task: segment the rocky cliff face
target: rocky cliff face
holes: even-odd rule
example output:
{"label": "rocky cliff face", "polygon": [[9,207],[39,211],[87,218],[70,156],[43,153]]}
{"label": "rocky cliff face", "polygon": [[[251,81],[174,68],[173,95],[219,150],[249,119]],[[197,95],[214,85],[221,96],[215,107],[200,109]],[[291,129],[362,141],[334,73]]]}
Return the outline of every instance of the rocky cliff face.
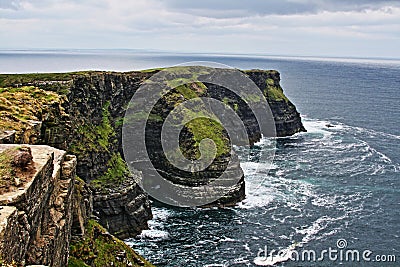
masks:
{"label": "rocky cliff face", "polygon": [[[208,205],[215,206],[223,206],[234,205],[245,198],[245,187],[243,174],[236,155],[229,153],[230,140],[226,132],[211,120],[200,122],[194,120],[183,128],[179,138],[181,149],[187,159],[196,160],[199,155],[199,144],[196,140],[207,138],[213,139],[217,146],[217,155],[212,164],[203,171],[197,172],[183,171],[173,166],[164,154],[174,151],[164,151],[160,141],[164,122],[172,110],[186,101],[198,97],[211,97],[227,104],[237,113],[246,128],[251,145],[260,140],[262,134],[254,114],[247,103],[232,91],[222,86],[205,82],[190,82],[183,85],[179,85],[159,99],[154,106],[147,123],[146,138],[146,148],[153,166],[165,179],[184,186],[196,186],[205,184],[214,179],[218,179],[222,173],[226,170],[228,162],[232,159],[233,163],[227,170],[230,178],[235,177],[238,182],[228,190],[226,195]],[[301,122],[300,116],[295,107],[284,94],[280,84],[280,74],[276,71],[251,70],[243,72],[254,82],[267,100],[271,108],[273,118],[275,122],[277,136],[287,136],[305,130]],[[185,71],[179,68],[178,73],[169,72],[165,75],[170,79],[164,86],[166,87],[185,79],[190,80],[192,73],[181,73]],[[135,162],[134,167],[143,171],[146,177],[152,177],[156,175],[146,162]],[[250,101],[257,108],[262,108],[261,98],[257,95],[249,95],[246,101]],[[202,69],[193,75],[206,75],[207,69]],[[148,192],[158,186],[150,184],[147,186]],[[217,72],[210,75],[221,75],[224,80],[224,73],[220,74]],[[129,114],[131,122],[136,114]],[[204,197],[204,192],[199,192],[199,198]],[[191,198],[195,200],[197,196],[192,192]],[[131,131],[135,131],[136,126],[134,122]],[[229,75],[230,70],[226,70],[225,77]],[[184,196],[183,190],[178,193]],[[154,195],[158,194],[154,189]]]}
{"label": "rocky cliff face", "polygon": [[121,238],[137,235],[142,229],[147,229],[147,222],[152,216],[148,197],[136,183],[138,174],[131,174],[122,158],[121,135],[122,120],[127,103],[141,83],[148,76],[140,73],[123,74],[119,73],[92,73],[74,78],[69,88],[68,100],[64,106],[67,113],[71,116],[67,123],[62,122],[56,123],[54,128],[52,124],[45,124],[48,130],[44,137],[45,143],[51,143],[54,132],[59,133],[59,125],[73,125],[73,127],[61,128],[68,133],[65,140],[58,138],[54,145],[67,143],[69,151],[78,157],[77,175],[92,185],[94,195],[93,204],[94,212],[99,218],[101,223],[112,233]]}
{"label": "rocky cliff face", "polygon": [[[121,155],[122,148],[120,143],[121,125],[117,123],[122,119],[124,112],[124,106],[146,75],[136,75],[93,73],[86,73],[74,76],[68,76],[66,81],[42,81],[36,77],[32,80],[25,84],[9,84],[18,87],[2,88],[0,100],[0,114],[2,118],[0,128],[16,130],[5,132],[0,139],[0,143],[8,143],[15,140],[17,143],[46,144],[66,151],[77,156],[77,175],[91,185],[94,195],[94,212],[109,230],[120,237],[130,236],[136,234],[147,227],[147,222],[152,216],[147,195],[134,182],[135,177],[130,174]],[[24,80],[28,75],[22,75]]]}
{"label": "rocky cliff face", "polygon": [[274,117],[276,129],[276,133],[278,137],[290,136],[296,133],[306,131],[301,121],[300,115],[293,103],[284,95],[282,87],[280,85],[280,73],[277,71],[250,70],[245,72],[254,83],[261,89],[269,104]]}
{"label": "rocky cliff face", "polygon": [[100,225],[92,219],[93,201],[92,192],[84,181],[75,177],[76,157],[69,155],[64,151],[47,146],[35,145],[25,146],[0,144],[0,266],[7,266],[102,266],[153,266],[120,240],[111,235]]}
{"label": "rocky cliff face", "polygon": [[[33,264],[41,264],[51,266],[66,266],[68,260],[69,242],[71,234],[73,201],[72,200],[75,177],[76,157],[68,155],[63,151],[46,146],[31,146],[33,161],[29,164],[30,169],[18,171],[20,181],[12,183],[5,181],[7,175],[2,176],[2,186],[6,184],[8,189],[0,196],[0,257],[3,263],[16,263],[22,266]],[[0,152],[17,150],[20,146],[14,145],[0,145]],[[10,166],[7,168],[16,168]],[[6,160],[1,163],[5,164]]]}
{"label": "rocky cliff face", "polygon": [[[8,132],[2,140],[14,139],[19,142],[46,144],[65,150],[77,156],[77,175],[90,184],[94,194],[93,205],[94,212],[101,222],[110,232],[122,237],[134,235],[147,227],[147,220],[151,218],[151,211],[147,196],[135,182],[135,174],[130,174],[122,157],[121,130],[124,114],[128,103],[138,88],[158,70],[147,72],[116,73],[112,72],[87,72],[67,74],[24,75],[2,77],[4,86],[20,87],[25,89],[4,89],[2,93],[8,102],[0,106],[0,115],[5,119],[0,123],[0,127],[9,130],[16,130],[16,133]],[[276,124],[277,136],[286,136],[304,130],[299,114],[293,104],[286,98],[280,85],[280,77],[277,71],[252,70],[243,72],[258,86],[270,105]],[[196,183],[204,177],[212,178],[225,169],[228,156],[233,158],[235,163],[229,171],[232,176],[237,176],[239,182],[228,195],[217,201],[214,205],[233,205],[244,198],[244,184],[243,173],[235,155],[228,155],[221,152],[212,167],[192,181],[190,173],[175,172],[161,156],[158,148],[154,144],[153,155],[156,163],[158,171],[170,179],[187,183]],[[187,89],[194,91],[199,95],[211,96],[227,103],[235,109],[245,124],[252,143],[260,139],[261,133],[254,118],[240,99],[224,88],[210,84],[190,85]],[[165,117],[167,111],[173,108],[174,102],[189,99],[183,90],[174,92],[171,99],[165,101],[158,112],[160,117]],[[186,128],[182,136],[184,146],[188,149],[187,157],[196,156],[196,149],[192,149],[194,133],[192,129]],[[19,118],[9,113],[18,111],[9,110],[8,106],[20,106],[27,102],[31,104],[32,108],[26,108]],[[220,137],[222,144],[227,140],[223,133]],[[157,138],[159,134],[156,129],[152,134]],[[158,121],[154,122],[154,130],[158,127]],[[202,93],[198,86],[204,89]]]}

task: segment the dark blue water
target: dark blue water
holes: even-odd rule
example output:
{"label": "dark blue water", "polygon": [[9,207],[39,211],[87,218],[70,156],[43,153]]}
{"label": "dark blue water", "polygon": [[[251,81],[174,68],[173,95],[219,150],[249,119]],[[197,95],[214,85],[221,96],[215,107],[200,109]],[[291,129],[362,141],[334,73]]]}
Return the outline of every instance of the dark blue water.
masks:
{"label": "dark blue water", "polygon": [[[278,139],[274,163],[270,166],[256,160],[243,159],[242,164],[246,174],[247,198],[236,207],[224,209],[181,209],[155,205],[153,209],[155,217],[150,223],[151,229],[143,232],[140,237],[127,242],[158,266],[252,266],[270,263],[276,266],[400,266],[400,70],[400,61],[370,60],[335,60],[208,55],[177,55],[126,51],[113,53],[97,51],[92,53],[53,53],[0,53],[0,72],[65,71],[88,69],[128,70],[172,65],[189,61],[213,61],[244,69],[256,68],[280,70],[284,91],[302,114],[305,127],[309,131],[291,137]],[[289,260],[286,254],[265,259],[273,249],[301,253],[307,250],[315,251],[318,259],[322,251],[330,248],[345,253],[349,250],[370,251],[369,262],[361,258],[359,262],[339,258],[334,261],[326,256],[320,261]],[[255,155],[271,148],[268,140],[263,140],[251,152]],[[396,256],[396,262],[377,262],[379,256],[387,259],[391,254]],[[337,243],[339,239],[346,239],[347,247]],[[255,176],[252,170],[258,167],[260,171]],[[266,249],[269,253],[260,253]]]}

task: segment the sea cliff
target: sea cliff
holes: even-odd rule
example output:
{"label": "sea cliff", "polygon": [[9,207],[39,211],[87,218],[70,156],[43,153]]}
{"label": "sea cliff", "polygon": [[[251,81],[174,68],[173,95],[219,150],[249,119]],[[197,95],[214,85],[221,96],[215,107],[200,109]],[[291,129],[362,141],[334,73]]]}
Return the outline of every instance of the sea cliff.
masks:
{"label": "sea cliff", "polygon": [[[55,74],[40,74],[0,75],[0,143],[29,144],[32,150],[34,164],[39,164],[43,148],[49,156],[39,168],[46,173],[39,186],[47,186],[41,195],[27,195],[26,199],[35,204],[20,206],[18,201],[10,201],[1,204],[6,206],[5,210],[0,212],[6,222],[0,247],[1,258],[6,262],[45,264],[51,266],[62,266],[66,264],[70,239],[73,266],[100,266],[105,263],[98,254],[82,254],[79,250],[87,247],[99,237],[103,243],[118,241],[108,233],[120,238],[133,237],[147,227],[147,221],[152,218],[149,198],[136,181],[146,174],[146,169],[130,172],[124,160],[121,138],[124,114],[130,100],[141,85],[160,70],[125,72],[86,72]],[[159,146],[155,142],[152,151],[154,158],[160,159],[156,168],[166,177],[176,182],[192,185],[205,177],[209,179],[215,177],[225,169],[227,160],[231,157],[235,162],[229,171],[230,175],[238,177],[238,182],[228,194],[211,204],[218,206],[233,205],[245,197],[244,177],[237,156],[225,153],[223,145],[229,141],[223,131],[214,132],[215,127],[207,128],[202,132],[195,127],[186,127],[182,135],[186,157],[196,157],[196,136],[211,135],[223,144],[212,166],[195,179],[189,173],[177,173],[160,154]],[[156,140],[159,135],[160,118],[177,103],[192,98],[190,92],[195,92],[195,96],[208,96],[223,101],[237,111],[247,128],[251,144],[262,138],[257,123],[237,96],[225,89],[211,84],[189,84],[184,90],[176,89],[155,108],[159,117],[149,122],[150,128],[149,135]],[[295,106],[285,96],[280,85],[280,74],[276,71],[252,70],[244,72],[259,88],[269,103],[275,122],[277,136],[287,136],[305,130]],[[117,251],[127,251],[118,260],[122,265],[128,262],[138,266],[149,263],[126,248],[118,247]],[[23,238],[26,243],[11,239],[10,231],[18,231],[18,238]],[[18,250],[6,245],[19,243]],[[54,248],[60,251],[60,255],[51,254]]]}

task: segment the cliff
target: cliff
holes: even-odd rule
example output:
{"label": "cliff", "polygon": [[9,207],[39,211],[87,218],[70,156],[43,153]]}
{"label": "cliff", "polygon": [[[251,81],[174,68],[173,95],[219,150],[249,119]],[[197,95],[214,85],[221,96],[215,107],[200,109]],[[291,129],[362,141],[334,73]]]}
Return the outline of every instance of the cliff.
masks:
{"label": "cliff", "polygon": [[47,146],[29,146],[33,159],[28,159],[29,163],[22,167],[17,167],[11,158],[12,166],[5,166],[9,162],[7,157],[15,157],[21,148],[16,145],[0,145],[0,152],[2,156],[2,170],[12,170],[9,175],[3,172],[1,182],[2,193],[0,197],[0,256],[3,262],[10,263],[15,263],[22,266],[39,263],[50,266],[65,266],[68,261],[69,241],[71,236],[72,216],[72,194],[74,186],[76,158],[68,155],[63,151]]}
{"label": "cliff", "polygon": [[153,266],[120,240],[111,235],[95,221],[90,220],[92,211],[92,199],[91,192],[84,182],[75,176],[76,164],[76,157],[69,155],[64,151],[47,146],[37,145],[24,146],[1,144],[0,149],[0,248],[0,266],[25,266],[29,265],[62,266],[109,266],[112,262],[113,266]]}
{"label": "cliff", "polygon": [[[120,237],[133,236],[148,226],[146,221],[151,218],[151,212],[146,194],[134,185],[139,176],[130,174],[122,156],[121,131],[125,111],[131,98],[142,84],[151,77],[159,72],[159,70],[122,73],[112,72],[89,72],[50,74],[0,75],[0,86],[9,86],[1,92],[5,106],[19,107],[28,101],[31,105],[18,110],[0,107],[0,113],[5,120],[0,123],[0,127],[7,130],[16,130],[15,138],[16,142],[45,144],[65,150],[78,157],[77,175],[94,188],[94,210],[103,225]],[[229,170],[231,177],[237,177],[238,182],[227,195],[216,201],[215,205],[233,205],[244,198],[244,183],[243,174],[236,156],[225,153],[230,141],[226,134],[215,123],[203,128],[198,121],[184,128],[181,141],[187,158],[195,159],[199,154],[197,140],[210,137],[219,144],[217,156],[212,166],[199,175],[195,176],[189,172],[183,172],[171,166],[163,153],[159,140],[162,122],[176,105],[194,97],[202,96],[215,98],[231,106],[245,124],[251,144],[261,139],[261,132],[255,119],[245,102],[229,90],[221,86],[207,83],[193,83],[183,86],[178,86],[162,99],[154,108],[154,116],[148,121],[149,129],[146,133],[151,160],[158,172],[171,181],[188,185],[192,185],[205,178],[204,183],[218,176],[226,169],[228,160],[232,159],[233,163]],[[280,76],[278,71],[251,70],[244,72],[258,87],[267,100],[275,122],[277,136],[287,136],[304,130],[300,116],[295,107],[284,94],[280,84]],[[144,172],[145,177],[149,177],[148,168],[140,163],[130,166]],[[176,80],[173,73],[170,78],[170,83],[174,84]],[[261,101],[256,96],[250,96],[253,102]],[[194,74],[184,74],[188,77]]]}
{"label": "cliff", "polygon": [[277,71],[250,70],[252,71],[244,71],[254,83],[260,88],[267,100],[273,114],[276,128],[276,133],[278,137],[290,136],[299,132],[305,132],[306,130],[302,124],[300,115],[291,101],[286,97],[280,84],[280,73]]}
{"label": "cliff", "polygon": [[[147,221],[152,218],[148,196],[136,182],[143,177],[149,177],[148,169],[139,163],[132,166],[140,171],[130,172],[122,154],[122,128],[126,109],[130,100],[141,85],[160,70],[124,73],[110,72],[87,72],[56,74],[38,74],[0,75],[0,143],[22,143],[45,146],[53,155],[41,169],[47,170],[46,180],[39,182],[45,186],[42,195],[29,198],[33,205],[20,205],[16,202],[7,202],[5,210],[4,244],[0,246],[6,259],[29,263],[38,262],[52,266],[63,266],[66,261],[68,242],[72,238],[71,252],[76,266],[105,264],[101,255],[108,257],[117,251],[127,251],[108,232],[122,238],[134,236],[147,227]],[[245,197],[244,177],[237,156],[228,152],[230,141],[226,133],[219,125],[212,122],[196,121],[183,128],[180,140],[185,157],[195,160],[199,155],[199,139],[212,138],[217,144],[217,157],[209,167],[199,174],[177,170],[167,162],[160,145],[161,122],[176,105],[197,96],[211,97],[226,103],[236,111],[245,125],[252,144],[260,139],[262,134],[254,117],[240,98],[225,88],[206,83],[192,83],[185,86],[176,88],[162,98],[154,108],[152,117],[148,122],[147,138],[150,157],[158,172],[168,179],[177,183],[191,186],[207,182],[219,176],[227,167],[228,161],[233,161],[227,170],[228,176],[236,178],[238,182],[230,188],[229,193],[209,205],[216,206],[233,205]],[[284,94],[280,84],[280,77],[277,71],[252,70],[243,72],[256,84],[269,103],[275,123],[277,136],[287,136],[304,130],[300,116],[295,107]],[[94,244],[102,244],[107,242],[118,243],[116,250],[98,255],[89,249]],[[132,252],[125,252],[124,256],[113,260],[124,262],[128,261],[137,265],[148,264]],[[10,237],[10,231],[19,232],[18,238],[23,237],[29,241],[20,242],[19,251],[13,251],[11,244],[18,242]],[[67,176],[63,176],[63,167],[68,161],[77,167]],[[38,203],[42,201],[59,212],[56,220],[51,207],[48,211]],[[39,153],[33,147],[34,162],[39,161]],[[64,202],[60,204],[58,192],[63,191]],[[93,213],[94,217],[105,229],[89,219]],[[48,254],[54,249],[60,250],[59,256]],[[49,174],[59,168],[58,174]],[[61,227],[60,218],[65,218]],[[76,159],[66,154],[76,155]],[[96,251],[103,251],[99,246]]]}
{"label": "cliff", "polygon": [[[12,76],[13,87],[0,89],[0,115],[2,119],[0,123],[0,128],[14,131],[8,131],[0,143],[5,142],[9,139],[7,133],[11,135],[16,143],[45,144],[65,151],[76,156],[78,160],[76,171],[78,176],[88,183],[93,189],[94,196],[93,201],[94,212],[99,218],[101,223],[107,227],[109,231],[121,238],[135,235],[147,227],[147,221],[152,217],[148,197],[135,182],[135,175],[129,172],[121,156],[120,137],[120,128],[117,124],[118,119],[122,117],[124,112],[122,107],[126,101],[121,100],[126,92],[120,87],[116,87],[114,91],[106,84],[114,81],[98,81],[95,74],[86,73],[66,81],[45,81],[36,75],[25,85],[15,84],[16,80],[27,79],[30,75]],[[55,78],[61,78],[56,75],[45,75]]]}

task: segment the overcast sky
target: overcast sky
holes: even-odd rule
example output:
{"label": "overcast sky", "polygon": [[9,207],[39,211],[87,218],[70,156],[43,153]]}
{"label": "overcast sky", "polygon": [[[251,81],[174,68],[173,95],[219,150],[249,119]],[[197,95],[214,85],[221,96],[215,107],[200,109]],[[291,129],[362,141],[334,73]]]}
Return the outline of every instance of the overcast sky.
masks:
{"label": "overcast sky", "polygon": [[0,0],[0,49],[43,48],[122,48],[166,50],[188,52],[257,53],[272,55],[339,56],[400,58],[400,1],[368,0],[200,0],[15,0]]}

